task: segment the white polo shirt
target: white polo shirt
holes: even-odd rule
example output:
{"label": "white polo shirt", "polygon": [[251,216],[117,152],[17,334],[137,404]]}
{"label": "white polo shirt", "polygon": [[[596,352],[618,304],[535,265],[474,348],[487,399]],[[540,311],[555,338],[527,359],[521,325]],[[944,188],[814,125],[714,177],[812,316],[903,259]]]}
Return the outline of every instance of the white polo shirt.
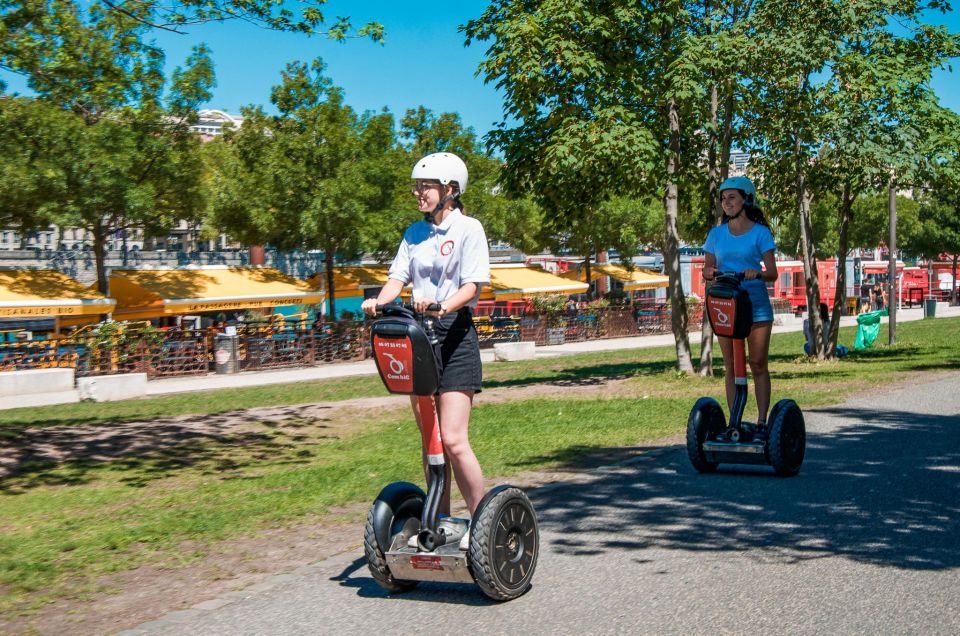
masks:
{"label": "white polo shirt", "polygon": [[425,299],[432,298],[439,302],[446,300],[454,294],[466,283],[477,283],[477,293],[468,305],[471,309],[475,309],[482,285],[489,283],[490,274],[488,244],[482,225],[477,219],[465,215],[454,209],[439,226],[425,221],[418,221],[407,229],[388,274],[389,278],[401,281],[404,285],[413,282],[413,299]]}

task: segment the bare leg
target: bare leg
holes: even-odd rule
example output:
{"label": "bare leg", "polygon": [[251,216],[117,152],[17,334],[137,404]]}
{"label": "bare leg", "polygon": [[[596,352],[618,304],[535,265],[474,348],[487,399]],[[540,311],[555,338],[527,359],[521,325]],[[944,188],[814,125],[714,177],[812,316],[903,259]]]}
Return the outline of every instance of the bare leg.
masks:
{"label": "bare leg", "polygon": [[732,409],[732,405],[735,397],[735,378],[733,358],[733,340],[727,337],[717,336],[721,349],[724,365],[724,370],[725,388],[728,412]]}
{"label": "bare leg", "polygon": [[[468,430],[474,391],[451,391],[439,394],[441,432],[445,454],[452,465],[459,489],[472,516],[484,493],[484,485],[481,467],[469,443]],[[449,491],[444,504],[449,511]]]}
{"label": "bare leg", "polygon": [[768,355],[773,321],[755,322],[747,340],[749,357],[749,363],[755,386],[755,391],[758,409],[758,423],[766,422],[771,396],[771,383],[768,366]]}

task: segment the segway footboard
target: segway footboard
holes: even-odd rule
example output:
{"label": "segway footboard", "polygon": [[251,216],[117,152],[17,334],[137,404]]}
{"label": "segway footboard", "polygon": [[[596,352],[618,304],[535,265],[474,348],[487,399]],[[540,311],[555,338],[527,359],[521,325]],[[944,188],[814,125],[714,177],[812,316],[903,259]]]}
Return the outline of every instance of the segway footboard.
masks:
{"label": "segway footboard", "polygon": [[467,552],[460,551],[458,541],[443,545],[430,552],[420,552],[416,547],[396,546],[385,554],[387,565],[393,577],[404,580],[475,583],[470,571]]}
{"label": "segway footboard", "polygon": [[764,465],[768,464],[764,442],[731,442],[716,440],[705,440],[702,446],[703,453],[708,461],[719,464],[751,464]]}

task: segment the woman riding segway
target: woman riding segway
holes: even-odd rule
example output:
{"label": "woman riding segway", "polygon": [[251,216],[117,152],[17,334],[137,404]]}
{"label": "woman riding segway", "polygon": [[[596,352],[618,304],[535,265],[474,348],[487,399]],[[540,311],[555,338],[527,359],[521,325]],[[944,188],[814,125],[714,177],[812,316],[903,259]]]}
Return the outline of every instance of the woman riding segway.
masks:
{"label": "woman riding segway", "polygon": [[[777,280],[773,238],[761,211],[754,204],[756,190],[746,177],[735,177],[724,181],[720,188],[724,217],[721,225],[711,230],[704,247],[706,255],[703,273],[705,279],[712,282],[706,293],[706,311],[720,344],[724,360],[726,396],[730,418],[728,425],[719,403],[711,397],[700,398],[695,404],[688,419],[687,434],[687,455],[697,472],[713,472],[720,463],[771,464],[778,475],[789,476],[798,474],[805,451],[805,426],[802,411],[790,398],[781,399],[770,411],[770,426],[767,421],[771,390],[767,362],[773,315],[765,281]],[[748,394],[745,345],[749,345],[749,365],[755,378],[758,415],[756,425],[742,420]]]}
{"label": "woman riding segway", "polygon": [[[718,272],[743,272],[742,287],[748,292],[753,310],[753,324],[748,337],[749,364],[754,380],[758,414],[756,425],[759,434],[763,435],[771,394],[771,383],[768,368],[768,354],[773,321],[773,313],[765,281],[775,281],[778,276],[774,250],[775,244],[768,224],[762,212],[755,202],[756,190],[751,180],[745,177],[731,177],[720,185],[721,205],[724,213],[721,225],[711,230],[704,245],[705,257],[703,276],[705,280],[712,281]],[[725,367],[725,384],[728,409],[733,404],[735,393],[733,342],[731,338],[718,336]]]}
{"label": "woman riding segway", "polygon": [[[460,198],[468,184],[467,166],[452,153],[434,153],[418,161],[411,172],[415,183],[413,193],[425,218],[408,227],[388,274],[389,279],[376,298],[363,301],[362,310],[375,317],[380,309],[386,318],[373,324],[372,337],[379,372],[390,392],[411,394],[411,404],[423,441],[423,461],[429,489],[426,495],[415,485],[398,481],[381,491],[368,518],[365,550],[373,577],[387,590],[402,591],[422,580],[460,581],[475,580],[490,597],[503,601],[523,594],[529,586],[538,553],[538,530],[534,510],[522,490],[500,485],[485,495],[482,471],[469,442],[468,429],[474,394],[481,391],[482,369],[478,338],[472,319],[482,285],[489,283],[489,252],[481,222],[464,214]],[[450,465],[470,514],[471,519],[450,518]],[[411,306],[405,309],[384,308],[397,299],[407,282],[413,285]],[[402,349],[412,362],[410,372],[385,373],[384,366],[403,369],[403,362],[395,357]],[[407,384],[392,382],[397,379],[409,380]]]}
{"label": "woman riding segway", "polygon": [[[482,366],[477,335],[471,316],[479,297],[481,285],[489,283],[489,252],[485,233],[479,221],[462,213],[461,195],[466,191],[468,172],[465,163],[453,153],[436,153],[424,157],[413,167],[412,178],[416,180],[413,192],[425,220],[413,224],[407,229],[388,274],[389,279],[376,298],[365,300],[361,307],[367,314],[375,315],[376,306],[393,302],[408,283],[413,283],[412,300],[414,311],[422,314],[431,304],[440,303],[435,327],[440,349],[440,383],[438,403],[445,454],[452,464],[458,487],[472,516],[484,492],[482,470],[469,442],[468,429],[474,394],[481,391]],[[450,494],[447,486],[440,507],[440,514],[450,514]],[[423,426],[417,400],[411,395],[411,404],[419,428]]]}

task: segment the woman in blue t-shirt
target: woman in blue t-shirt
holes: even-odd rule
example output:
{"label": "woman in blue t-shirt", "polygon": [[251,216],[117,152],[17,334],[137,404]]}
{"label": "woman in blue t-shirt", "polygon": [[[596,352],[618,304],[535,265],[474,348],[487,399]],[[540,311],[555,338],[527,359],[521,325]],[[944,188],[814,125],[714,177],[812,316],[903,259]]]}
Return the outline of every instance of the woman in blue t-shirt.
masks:
{"label": "woman in blue t-shirt", "polygon": [[[773,313],[765,281],[775,281],[778,276],[774,252],[775,244],[768,224],[762,212],[755,204],[756,189],[747,177],[731,177],[720,185],[721,204],[723,211],[723,223],[711,230],[704,245],[705,259],[703,274],[705,280],[712,281],[718,272],[742,272],[744,276],[743,287],[749,294],[753,309],[753,324],[747,342],[749,364],[754,380],[758,412],[757,424],[758,432],[764,428],[770,402],[771,386],[768,365],[768,353],[773,320]],[[733,402],[735,391],[733,360],[733,344],[730,338],[718,336],[725,367],[725,380],[728,409]]]}

